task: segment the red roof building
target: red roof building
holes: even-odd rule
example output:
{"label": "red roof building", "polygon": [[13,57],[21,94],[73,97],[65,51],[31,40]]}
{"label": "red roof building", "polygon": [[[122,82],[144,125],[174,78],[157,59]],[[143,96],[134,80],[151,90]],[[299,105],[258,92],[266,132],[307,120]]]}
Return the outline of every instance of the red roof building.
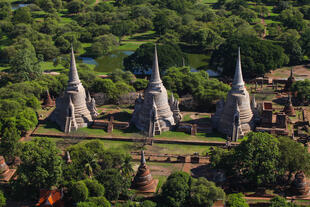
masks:
{"label": "red roof building", "polygon": [[36,206],[41,207],[64,207],[64,203],[62,199],[63,199],[63,191],[61,190],[49,190],[44,189],[40,190],[40,199]]}

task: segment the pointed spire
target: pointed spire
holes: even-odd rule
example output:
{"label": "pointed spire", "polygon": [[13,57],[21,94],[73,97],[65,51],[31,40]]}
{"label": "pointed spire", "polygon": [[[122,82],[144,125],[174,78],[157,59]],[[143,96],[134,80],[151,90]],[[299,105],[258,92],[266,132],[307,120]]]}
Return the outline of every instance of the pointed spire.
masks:
{"label": "pointed spire", "polygon": [[91,102],[92,99],[89,91],[87,93],[87,102]]}
{"label": "pointed spire", "polygon": [[291,106],[292,106],[292,102],[290,92],[288,95],[288,105]]}
{"label": "pointed spire", "polygon": [[157,50],[156,44],[155,46],[154,56],[154,60],[153,64],[151,77],[150,82],[156,82],[154,83],[161,82],[162,82],[160,76],[158,61]]}
{"label": "pointed spire", "polygon": [[255,94],[254,94],[252,98],[252,102],[251,103],[252,109],[256,109],[257,105],[256,103]]}
{"label": "pointed spire", "polygon": [[293,76],[293,67],[291,67],[290,77],[292,78]]}
{"label": "pointed spire", "polygon": [[141,150],[141,161],[140,165],[142,166],[146,164],[145,156],[144,151],[145,150]]}
{"label": "pointed spire", "polygon": [[232,85],[232,87],[236,89],[241,89],[239,88],[244,87],[244,83],[242,73],[241,64],[240,47],[238,47],[238,56],[236,66],[234,78]]}
{"label": "pointed spire", "polygon": [[76,66],[75,56],[74,54],[73,45],[71,48],[71,61],[70,66],[69,79],[69,83],[80,83],[80,82]]}
{"label": "pointed spire", "polygon": [[174,96],[172,92],[170,98],[171,103],[173,103],[175,99],[174,100]]}
{"label": "pointed spire", "polygon": [[236,112],[240,113],[239,104],[238,105],[238,100],[236,98],[236,110],[235,108]]}
{"label": "pointed spire", "polygon": [[71,95],[69,95],[69,107],[73,106]]}

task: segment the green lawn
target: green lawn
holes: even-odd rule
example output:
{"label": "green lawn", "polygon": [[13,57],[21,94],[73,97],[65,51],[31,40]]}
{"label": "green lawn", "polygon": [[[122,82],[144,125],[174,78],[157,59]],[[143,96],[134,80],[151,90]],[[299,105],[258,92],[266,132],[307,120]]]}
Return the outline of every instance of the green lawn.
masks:
{"label": "green lawn", "polygon": [[209,146],[191,145],[173,144],[158,144],[156,143],[151,146],[147,146],[147,150],[154,150],[156,153],[161,154],[187,154],[189,155],[197,152],[201,155],[205,155],[207,151],[208,152],[209,152],[211,147]]}
{"label": "green lawn", "polygon": [[212,4],[216,3],[218,0],[200,0],[201,3]]}
{"label": "green lawn", "polygon": [[190,117],[191,115],[192,114],[187,114],[183,116],[182,121],[186,122],[189,121],[194,120]]}
{"label": "green lawn", "polygon": [[42,124],[36,131],[38,133],[63,133],[60,129],[59,129],[57,124],[53,122],[47,122],[46,124]]}
{"label": "green lawn", "polygon": [[164,132],[160,135],[156,135],[155,138],[166,138],[182,140],[189,140],[208,141],[226,141],[226,140],[223,135],[216,133],[197,133],[197,135],[196,136],[192,136],[189,134],[183,132],[167,131],[168,132]]}

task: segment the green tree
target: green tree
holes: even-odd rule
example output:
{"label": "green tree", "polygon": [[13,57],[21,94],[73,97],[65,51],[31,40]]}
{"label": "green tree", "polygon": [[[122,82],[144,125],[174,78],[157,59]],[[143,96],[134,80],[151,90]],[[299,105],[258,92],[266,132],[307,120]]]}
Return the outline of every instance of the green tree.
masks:
{"label": "green tree", "polygon": [[310,56],[310,29],[308,28],[306,28],[301,34],[300,44],[301,44],[304,54],[308,56],[308,60]]}
{"label": "green tree", "polygon": [[195,179],[191,177],[186,173],[182,172],[175,172],[170,175],[167,180],[164,184],[162,188],[162,193],[161,191],[159,206],[180,207],[184,206],[207,207],[211,207],[215,201],[220,199],[224,200],[225,194],[223,190],[217,187],[216,187],[214,183],[209,181],[204,178]]}
{"label": "green tree", "polygon": [[167,207],[179,207],[186,206],[186,204],[190,196],[190,189],[189,191],[190,186],[191,178],[187,173],[181,172],[175,172],[170,175],[167,180],[164,184],[162,188],[162,190],[160,202],[160,206]]}
{"label": "green tree", "polygon": [[148,80],[144,79],[136,79],[136,80],[133,84],[134,88],[138,91],[146,89],[146,88],[148,84]]}
{"label": "green tree", "polygon": [[209,207],[213,206],[214,201],[219,200],[223,200],[225,199],[225,195],[224,191],[220,188],[216,187],[215,183],[211,182],[206,179],[202,177],[197,179],[196,180],[195,178],[191,184],[190,191],[190,197],[191,197],[190,201],[191,205],[189,206],[202,207]]}
{"label": "green tree", "polygon": [[78,204],[77,202],[77,207],[97,207],[97,204],[92,202],[79,202]]}
{"label": "green tree", "polygon": [[216,68],[222,67],[223,69],[222,75],[227,76],[233,77],[235,71],[235,67],[237,56],[237,49],[240,45],[241,50],[241,54],[243,75],[246,78],[252,78],[263,75],[271,70],[275,69],[284,65],[288,63],[288,57],[286,56],[282,47],[275,45],[271,42],[267,40],[262,40],[255,37],[234,37],[234,36],[227,39],[218,49],[213,52],[210,62],[211,65]]}
{"label": "green tree", "polygon": [[33,21],[30,9],[27,7],[21,7],[14,11],[13,18],[13,22],[18,23],[22,23],[31,24]]}
{"label": "green tree", "polygon": [[115,36],[111,34],[107,34],[107,35],[100,36],[96,38],[95,37],[95,41],[92,45],[90,49],[90,52],[92,56],[97,57],[104,55],[106,55],[110,52],[112,51],[113,47],[117,46],[118,45],[118,41],[116,37],[117,36]]}
{"label": "green tree", "polygon": [[285,26],[289,28],[295,29],[299,31],[300,31],[305,27],[305,23],[303,19],[303,14],[297,9],[299,8],[290,8],[285,10],[284,10],[280,13],[279,18],[279,19],[284,25]]}
{"label": "green tree", "polygon": [[96,177],[99,182],[104,185],[106,194],[105,194],[107,199],[111,201],[114,200],[118,200],[120,194],[127,194],[128,189],[130,186],[130,182],[126,182],[128,178],[122,176],[119,169],[105,169],[107,170],[103,170],[101,174],[100,174]]}
{"label": "green tree", "polygon": [[149,200],[146,200],[141,203],[141,207],[156,207],[157,204]]}
{"label": "green tree", "polygon": [[111,205],[109,201],[104,197],[103,196],[101,197],[92,197],[88,199],[89,201],[95,204],[96,204],[97,207],[111,207]]}
{"label": "green tree", "polygon": [[71,187],[71,193],[73,201],[78,202],[82,202],[87,200],[89,194],[88,189],[85,183],[86,182],[80,181],[73,183]]}
{"label": "green tree", "polygon": [[104,186],[102,185],[96,180],[95,180],[88,179],[83,181],[86,185],[88,189],[89,195],[91,197],[99,197],[104,196],[105,192]]}
{"label": "green tree", "polygon": [[34,42],[34,46],[36,50],[36,52],[38,56],[41,55],[45,61],[51,60],[55,58],[59,55],[59,49],[55,46],[53,41],[52,40],[48,38],[49,39],[41,40]]}
{"label": "green tree", "polygon": [[180,97],[187,94],[191,94],[197,104],[197,109],[210,110],[206,105],[210,105],[216,100],[226,97],[227,92],[229,91],[230,87],[222,82],[216,79],[211,79],[206,72],[202,70],[197,72],[190,72],[190,67],[182,67],[178,68],[176,67],[172,67],[165,71],[165,76],[163,77],[163,81],[166,88],[174,93],[177,93]]}
{"label": "green tree", "polygon": [[126,21],[122,21],[116,22],[114,23],[111,28],[111,32],[118,37],[119,37],[119,43],[121,43],[122,37],[126,35],[130,35],[135,31],[137,26],[133,21],[129,20],[124,20]]}
{"label": "green tree", "polygon": [[[125,69],[130,71],[135,74],[145,74],[152,68],[154,56],[154,45],[152,44],[143,44],[131,55],[127,57],[124,59],[124,63]],[[183,57],[186,61],[187,57],[185,55],[177,45],[167,44],[165,45],[158,45],[157,47],[158,57],[160,72],[164,74],[164,71],[170,67],[175,66],[181,66],[183,62]]]}
{"label": "green tree", "polygon": [[279,196],[275,196],[275,197],[271,199],[270,203],[270,207],[296,207],[296,205],[292,203],[288,203],[285,198]]}
{"label": "green tree", "polygon": [[0,191],[0,207],[5,207],[6,205],[6,199],[2,191]]}
{"label": "green tree", "polygon": [[12,11],[11,6],[9,1],[1,1],[0,4],[0,19],[2,20],[10,17],[12,12],[10,11]]}
{"label": "green tree", "polygon": [[40,63],[38,60],[34,51],[27,49],[22,49],[17,52],[16,56],[12,59],[10,63],[11,67],[10,71],[11,73],[15,73],[18,78],[22,80],[32,80],[38,78],[42,73],[42,71]]}
{"label": "green tree", "polygon": [[19,138],[20,140],[20,132],[13,126],[9,128],[5,128],[2,134],[0,145],[1,149],[1,154],[5,156],[6,160],[13,160],[14,157],[17,153],[18,147],[17,149],[18,143]]}
{"label": "green tree", "polygon": [[55,143],[46,139],[41,139],[37,138],[29,142],[26,142],[21,145],[21,164],[17,170],[17,180],[13,180],[13,186],[18,199],[23,196],[26,198],[32,198],[37,199],[39,190],[43,188],[48,189],[52,186],[57,186],[60,182],[62,178],[62,160],[60,156],[59,157],[60,152],[57,148]]}
{"label": "green tree", "polygon": [[289,177],[288,179],[289,181],[293,173],[301,170],[308,174],[310,173],[310,156],[306,148],[301,144],[293,140],[292,140],[288,137],[279,137],[279,149],[281,154],[280,158],[281,162],[278,164],[280,164],[280,168],[283,174],[288,171],[289,173]]}
{"label": "green tree", "polygon": [[279,163],[280,154],[279,147],[279,141],[271,135],[267,133],[249,133],[246,140],[242,142],[238,147],[236,147],[234,156],[235,162],[234,170],[241,169],[239,174],[243,177],[248,179],[251,184],[258,186],[265,185],[270,183],[274,183],[276,179],[277,175],[277,171]]}
{"label": "green tree", "polygon": [[226,203],[228,207],[249,207],[249,206],[246,201],[243,194],[241,193],[236,193],[234,194],[230,194],[229,193],[228,198]]}
{"label": "green tree", "polygon": [[112,102],[116,101],[119,96],[117,89],[113,81],[109,79],[100,79],[98,78],[97,80],[96,78],[91,87],[91,90],[94,92],[102,92],[105,94],[108,101]]}
{"label": "green tree", "polygon": [[82,11],[84,6],[83,2],[79,0],[74,0],[72,1],[67,4],[67,8],[69,13],[78,13]]}
{"label": "green tree", "polygon": [[303,81],[298,81],[294,83],[293,82],[292,89],[291,89],[294,94],[297,94],[296,100],[297,99],[299,105],[308,104],[310,103],[310,80],[306,79]]}

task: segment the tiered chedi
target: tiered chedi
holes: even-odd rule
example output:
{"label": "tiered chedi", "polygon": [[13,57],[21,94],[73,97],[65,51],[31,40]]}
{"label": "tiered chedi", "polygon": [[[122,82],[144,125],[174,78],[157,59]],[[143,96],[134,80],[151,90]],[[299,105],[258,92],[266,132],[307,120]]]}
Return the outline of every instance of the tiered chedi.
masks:
{"label": "tiered chedi", "polygon": [[137,128],[146,133],[150,137],[161,133],[161,132],[170,130],[170,128],[180,121],[181,117],[180,111],[178,108],[178,101],[174,99],[168,100],[168,95],[160,77],[158,61],[156,46],[155,45],[155,50],[154,59],[151,77],[147,88],[144,92],[144,100],[141,95],[140,95],[135,104],[135,108],[131,122],[135,124]]}
{"label": "tiered chedi", "polygon": [[293,84],[294,82],[295,84],[296,80],[293,73],[293,68],[291,68],[290,75],[287,80],[285,84],[284,91],[288,92],[291,91],[291,87]]}
{"label": "tiered chedi", "polygon": [[[250,103],[250,98],[248,93],[245,87],[242,74],[240,52],[240,47],[238,50],[238,55],[235,72],[234,78],[231,89],[228,94],[226,99],[226,103],[222,100],[219,101],[217,105],[216,112],[212,117],[212,124],[213,128],[217,128],[218,131],[226,135],[235,141],[240,137],[249,132],[253,129],[254,125],[254,119],[252,110],[256,105],[256,103]],[[255,99],[252,100],[255,101]]]}
{"label": "tiered chedi", "polygon": [[133,180],[131,187],[132,188],[144,192],[142,191],[147,191],[151,190],[155,188],[156,183],[151,174],[149,168],[146,164],[145,155],[144,157],[144,152],[142,149],[141,154],[141,160],[140,165],[138,169],[137,173]]}
{"label": "tiered chedi", "polygon": [[51,116],[51,120],[56,122],[59,126],[61,130],[67,133],[77,130],[78,128],[87,127],[91,123],[98,113],[97,113],[94,99],[91,99],[90,96],[86,97],[85,90],[79,78],[78,73],[76,66],[75,58],[73,49],[72,47],[71,56],[71,62],[69,74],[69,79],[67,88],[63,95],[56,100],[56,108],[53,112]]}

